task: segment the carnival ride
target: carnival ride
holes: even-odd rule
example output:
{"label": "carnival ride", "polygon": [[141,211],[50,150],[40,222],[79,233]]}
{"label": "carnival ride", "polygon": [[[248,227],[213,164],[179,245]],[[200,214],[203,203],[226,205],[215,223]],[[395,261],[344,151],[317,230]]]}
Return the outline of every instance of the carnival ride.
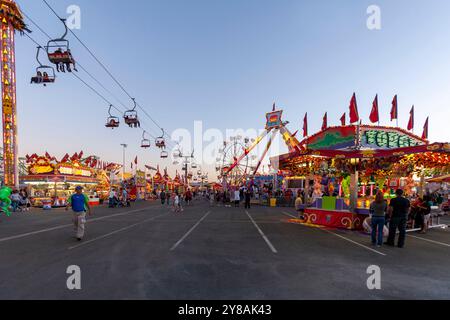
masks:
{"label": "carnival ride", "polygon": [[4,179],[4,184],[8,186],[18,186],[19,182],[18,171],[17,134],[16,99],[16,85],[15,62],[15,30],[22,33],[28,30],[21,12],[17,4],[11,0],[1,0],[0,2],[1,40],[0,54],[2,78],[2,112],[3,134],[3,157]]}
{"label": "carnival ride", "polygon": [[141,147],[145,149],[148,148],[150,148],[151,144],[150,140],[146,138],[145,137],[146,132],[144,129],[142,136]]}
{"label": "carnival ride", "polygon": [[241,182],[245,180],[251,171],[250,165],[250,161],[249,157],[246,157],[241,161],[231,170],[225,175],[224,174],[230,167],[245,149],[249,147],[249,139],[247,138],[244,139],[240,136],[236,136],[234,137],[230,137],[229,141],[224,141],[222,148],[219,149],[218,157],[216,159],[216,170],[218,174],[218,179],[224,179],[228,185],[237,185]]}
{"label": "carnival ride", "polygon": [[134,98],[132,98],[132,100],[134,104],[133,108],[126,111],[125,112],[123,116],[124,118],[125,123],[130,127],[136,127],[134,128],[140,127],[140,123],[138,118],[138,114],[136,110],[137,104]]}
{"label": "carnival ride", "polygon": [[46,46],[47,55],[50,62],[56,65],[58,72],[65,72],[66,68],[68,72],[72,72],[72,69],[77,72],[75,59],[73,57],[70,48],[70,44],[69,40],[65,39],[68,33],[68,28],[66,24],[66,19],[60,19],[60,20],[64,26],[65,30],[64,34],[59,38],[49,40]]}
{"label": "carnival ride", "polygon": [[39,65],[36,69],[36,75],[31,78],[31,83],[34,84],[43,84],[43,86],[45,86],[49,83],[54,83],[56,79],[55,71],[53,67],[45,65],[43,65],[39,59],[39,55],[40,51],[42,48],[40,45],[37,49],[36,59]]}
{"label": "carnival ride", "polygon": [[111,114],[111,110],[113,106],[114,105],[110,105],[109,108],[108,113],[109,115],[106,121],[105,127],[113,129],[116,128],[118,128],[120,124],[119,118],[116,116],[114,116]]}
{"label": "carnival ride", "polygon": [[[226,188],[238,186],[243,183],[248,179],[252,179],[257,173],[272,144],[277,133],[280,133],[284,141],[288,148],[290,153],[300,151],[304,148],[293,134],[286,128],[287,122],[282,122],[282,110],[276,110],[276,106],[274,103],[272,112],[266,113],[266,124],[264,132],[255,139],[250,140],[246,138],[241,142],[243,138],[233,140],[229,142],[224,142],[223,148],[219,150],[219,157],[217,158],[216,169],[219,174],[218,177]],[[269,134],[270,136],[266,145],[256,165],[252,166],[249,165],[250,161],[257,159],[257,156],[250,156],[251,153]]]}

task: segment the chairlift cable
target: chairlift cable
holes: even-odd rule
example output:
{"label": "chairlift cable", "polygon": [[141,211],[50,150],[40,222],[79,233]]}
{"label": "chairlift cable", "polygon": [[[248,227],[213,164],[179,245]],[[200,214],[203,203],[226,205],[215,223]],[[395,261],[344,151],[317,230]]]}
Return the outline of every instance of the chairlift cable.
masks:
{"label": "chairlift cable", "polygon": [[[84,42],[70,29],[69,30],[69,31],[80,43],[89,53],[104,70],[131,100],[133,100],[133,96],[128,92],[120,82],[108,69],[96,56]],[[149,117],[152,122],[160,129],[162,129],[162,128],[147,112],[143,107],[138,104],[137,104],[139,108],[143,111],[146,116]],[[43,1],[55,15],[58,19],[62,19],[52,7],[46,0],[43,0]],[[169,135],[167,137],[170,139]]]}

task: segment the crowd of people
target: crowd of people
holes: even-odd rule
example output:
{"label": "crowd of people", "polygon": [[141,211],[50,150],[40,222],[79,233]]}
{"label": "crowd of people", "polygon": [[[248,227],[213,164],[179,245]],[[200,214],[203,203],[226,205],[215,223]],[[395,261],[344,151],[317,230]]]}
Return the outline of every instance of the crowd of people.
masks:
{"label": "crowd of people", "polygon": [[29,197],[29,195],[26,189],[22,189],[18,190],[17,189],[13,190],[10,197],[12,210],[14,212],[20,212],[29,211],[31,207],[31,203]]}
{"label": "crowd of people", "polygon": [[110,190],[109,197],[108,201],[109,200],[108,204],[109,208],[122,207],[130,207],[131,203],[129,195],[126,189],[127,188],[121,188],[117,189],[113,188]]}

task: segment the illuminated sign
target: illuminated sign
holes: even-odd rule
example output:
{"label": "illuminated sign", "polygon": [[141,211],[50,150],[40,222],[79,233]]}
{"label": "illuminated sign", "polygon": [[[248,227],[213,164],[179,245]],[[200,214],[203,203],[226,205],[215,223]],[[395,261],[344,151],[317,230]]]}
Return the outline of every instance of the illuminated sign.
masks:
{"label": "illuminated sign", "polygon": [[424,144],[423,142],[411,136],[401,132],[395,131],[387,131],[376,129],[370,129],[363,132],[361,136],[361,144],[363,147],[382,148],[389,149],[394,148],[398,148],[415,146]]}
{"label": "illuminated sign", "polygon": [[281,118],[283,111],[279,110],[281,111],[276,111],[269,113],[266,114],[266,118],[267,120],[266,125],[266,129],[270,129],[280,127],[282,124]]}
{"label": "illuminated sign", "polygon": [[92,176],[92,172],[90,170],[74,167],[65,166],[61,166],[58,170],[60,174],[67,175],[82,176],[86,177],[90,177]]}

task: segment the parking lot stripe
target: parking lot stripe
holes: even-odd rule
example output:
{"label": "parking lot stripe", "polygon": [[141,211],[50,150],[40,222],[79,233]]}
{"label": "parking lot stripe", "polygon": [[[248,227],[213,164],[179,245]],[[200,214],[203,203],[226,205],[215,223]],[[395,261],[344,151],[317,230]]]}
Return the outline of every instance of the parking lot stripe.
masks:
{"label": "parking lot stripe", "polygon": [[319,229],[317,230],[322,230],[326,232],[336,236],[342,239],[352,243],[356,245],[364,248],[368,250],[383,256],[386,256],[386,254],[369,247],[343,236],[329,230],[325,229]]}
{"label": "parking lot stripe", "polygon": [[[17,239],[42,233],[48,232],[73,226],[73,224],[63,224],[65,225],[61,225],[53,227],[43,229],[21,234],[0,239],[0,242],[4,242]],[[88,223],[91,222],[98,221],[114,217],[119,216],[125,215],[138,212],[148,210],[146,209],[150,209],[153,207],[146,207],[146,208],[135,210],[119,213],[102,217],[90,219],[86,222]]]}
{"label": "parking lot stripe", "polygon": [[418,239],[432,243],[437,244],[448,247],[450,247],[450,244],[444,243],[437,241],[432,240],[421,237],[419,237],[407,234],[409,235],[406,236],[411,237],[417,239]]}
{"label": "parking lot stripe", "polygon": [[171,247],[170,251],[172,251],[176,249],[189,235],[189,234],[193,232],[198,225],[212,212],[210,211],[208,211],[191,229],[178,241]]}
{"label": "parking lot stripe", "polygon": [[272,251],[273,253],[277,253],[277,251],[273,245],[272,244],[267,237],[260,228],[251,216],[248,211],[245,211],[247,215],[258,231],[262,237],[265,241],[266,243]]}
{"label": "parking lot stripe", "polygon": [[295,219],[298,219],[298,217],[296,217],[288,213],[283,211],[282,213],[287,216],[291,217]]}
{"label": "parking lot stripe", "polygon": [[148,222],[154,220],[159,217],[166,215],[168,214],[166,213],[150,218],[144,220],[139,222],[120,229],[114,231],[109,233],[92,239],[81,243],[78,245],[73,246],[68,248],[68,250],[70,250],[89,244],[95,241],[100,240],[115,234],[128,230],[137,226]]}

